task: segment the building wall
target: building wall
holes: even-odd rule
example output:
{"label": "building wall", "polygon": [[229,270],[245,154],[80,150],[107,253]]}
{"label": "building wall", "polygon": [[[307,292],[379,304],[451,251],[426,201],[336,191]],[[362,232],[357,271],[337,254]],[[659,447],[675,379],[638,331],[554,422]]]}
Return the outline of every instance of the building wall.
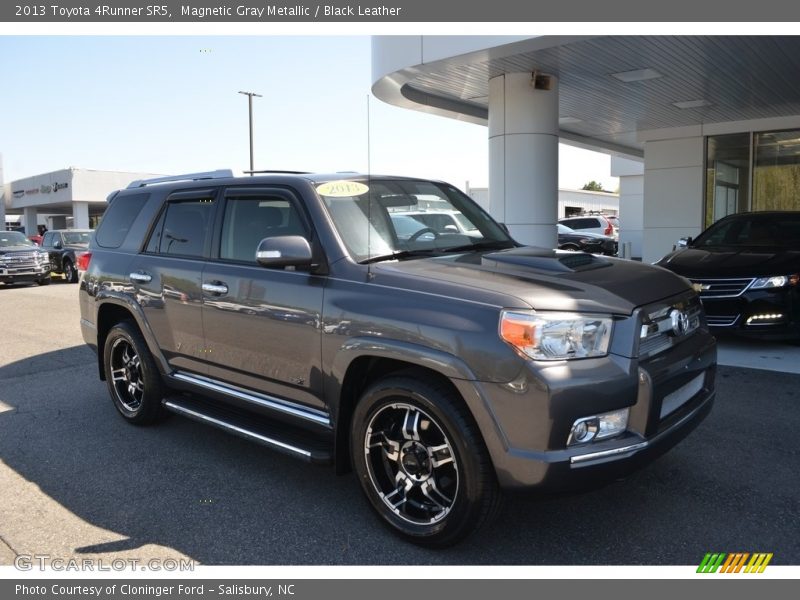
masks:
{"label": "building wall", "polygon": [[630,257],[638,259],[642,258],[642,246],[644,226],[644,162],[617,157],[611,157],[611,175],[619,178],[620,253],[625,244],[629,242],[631,249]]}
{"label": "building wall", "polygon": [[702,231],[703,214],[703,195],[704,139],[701,135],[681,138],[646,141],[645,148],[642,260],[649,263],[654,262],[670,251],[678,239],[685,236],[695,236]]}
{"label": "building wall", "polygon": [[[598,212],[602,211],[611,214],[617,214],[620,209],[619,196],[611,193],[584,191],[586,190],[570,190],[562,188],[558,190],[558,219],[566,216],[566,207],[578,207],[587,212],[594,211]],[[468,187],[466,191],[469,196],[484,209],[488,211],[489,205],[489,197],[488,188],[478,188]]]}

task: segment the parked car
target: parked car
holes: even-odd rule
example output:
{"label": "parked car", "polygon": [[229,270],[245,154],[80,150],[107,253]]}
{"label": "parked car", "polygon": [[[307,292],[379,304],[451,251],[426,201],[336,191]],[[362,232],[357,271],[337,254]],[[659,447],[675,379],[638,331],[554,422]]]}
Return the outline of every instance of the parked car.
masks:
{"label": "parked car", "polygon": [[716,331],[726,331],[752,336],[800,340],[800,212],[760,212],[736,214],[723,218],[711,226],[695,239],[687,238],[681,241],[679,248],[655,263],[689,279],[699,293],[705,309],[709,326]]}
{"label": "parked car", "polygon": [[46,285],[50,283],[50,267],[47,253],[41,250],[22,233],[15,231],[0,231],[0,282],[5,284],[28,283],[34,282],[40,285]]}
{"label": "parked car", "polygon": [[558,233],[558,248],[563,250],[588,252],[594,254],[602,254],[616,257],[618,249],[618,242],[613,237],[581,231],[580,232],[573,230],[559,222],[557,225]]}
{"label": "parked car", "polygon": [[390,213],[391,218],[395,219],[401,216],[409,217],[422,224],[422,226],[432,230],[433,234],[439,235],[456,234],[474,235],[481,236],[480,232],[474,224],[459,211],[451,210],[425,210],[421,211],[410,211],[394,212]]}
{"label": "parked car", "polygon": [[[697,295],[683,278],[649,265],[593,255],[521,246],[469,197],[446,183],[418,179],[347,174],[325,175],[277,173],[248,177],[212,172],[133,182],[127,189],[114,193],[90,247],[88,267],[79,286],[80,324],[86,343],[97,352],[99,373],[119,414],[131,424],[147,425],[172,412],[206,423],[309,462],[335,465],[340,474],[352,468],[372,509],[391,530],[416,543],[431,546],[451,545],[490,520],[504,490],[559,490],[587,487],[625,474],[650,461],[680,441],[710,412],[714,397],[716,353]],[[411,211],[432,200],[465,218],[478,235],[449,232],[399,236],[391,213]]]}
{"label": "parked car", "polygon": [[63,274],[65,280],[70,283],[77,283],[79,278],[79,263],[81,258],[87,251],[93,231],[86,229],[66,229],[64,230],[53,230],[45,232],[42,242],[42,248],[48,251],[52,273]]}
{"label": "parked car", "polygon": [[619,233],[618,228],[606,217],[602,215],[589,215],[585,216],[578,216],[559,219],[558,223],[562,224],[572,229],[577,231],[594,233],[612,237],[618,240]]}

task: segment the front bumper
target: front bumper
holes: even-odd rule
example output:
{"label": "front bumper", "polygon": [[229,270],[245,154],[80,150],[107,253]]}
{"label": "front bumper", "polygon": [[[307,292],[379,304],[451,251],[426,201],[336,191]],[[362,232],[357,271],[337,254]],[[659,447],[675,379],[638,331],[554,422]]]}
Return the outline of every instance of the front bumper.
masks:
{"label": "front bumper", "polygon": [[701,297],[709,325],[716,332],[727,332],[755,337],[770,338],[791,338],[800,336],[800,288],[787,286],[783,288],[756,290],[749,290],[736,297],[730,298],[707,298]]}
{"label": "front bumper", "polygon": [[50,264],[45,264],[40,266],[26,267],[0,267],[0,282],[7,283],[34,282],[50,276]]}
{"label": "front bumper", "polygon": [[[508,489],[531,489],[550,491],[583,489],[623,476],[652,461],[678,443],[709,414],[715,398],[716,343],[707,330],[699,330],[684,342],[646,361],[610,355],[604,358],[562,362],[546,365],[531,363],[519,379],[507,384],[479,384],[478,393],[491,416],[497,436],[485,436],[501,487]],[[566,442],[571,426],[577,418],[630,407],[628,431],[613,439],[567,447]]]}

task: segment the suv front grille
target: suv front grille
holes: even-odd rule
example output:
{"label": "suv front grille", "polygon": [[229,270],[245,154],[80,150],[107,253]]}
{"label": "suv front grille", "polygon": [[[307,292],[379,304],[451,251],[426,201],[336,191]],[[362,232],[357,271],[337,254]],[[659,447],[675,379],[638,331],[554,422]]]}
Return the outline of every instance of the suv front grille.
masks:
{"label": "suv front grille", "polygon": [[644,307],[643,312],[639,344],[639,358],[645,358],[653,356],[669,349],[686,339],[700,327],[702,314],[702,308],[698,297],[694,295],[688,296],[684,295],[664,302]]}
{"label": "suv front grille", "polygon": [[35,268],[46,262],[44,258],[40,259],[38,254],[34,252],[11,252],[0,256],[0,264],[9,269],[13,270]]}
{"label": "suv front grille", "polygon": [[734,278],[730,279],[690,279],[701,298],[724,298],[737,297],[747,290],[754,280],[751,278]]}

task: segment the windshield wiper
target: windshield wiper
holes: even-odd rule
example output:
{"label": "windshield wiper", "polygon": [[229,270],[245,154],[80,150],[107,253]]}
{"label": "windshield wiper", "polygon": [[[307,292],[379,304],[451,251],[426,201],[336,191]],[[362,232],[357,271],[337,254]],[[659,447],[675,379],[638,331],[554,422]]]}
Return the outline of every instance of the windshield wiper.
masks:
{"label": "windshield wiper", "polygon": [[514,247],[512,242],[505,240],[484,240],[479,242],[450,247],[442,249],[445,252],[461,252],[473,250],[493,250],[508,249]]}
{"label": "windshield wiper", "polygon": [[442,249],[434,248],[429,249],[405,250],[395,252],[388,254],[376,256],[359,261],[359,264],[368,264],[391,260],[398,260],[406,258],[411,258],[425,256],[429,256],[434,253],[442,252]]}

